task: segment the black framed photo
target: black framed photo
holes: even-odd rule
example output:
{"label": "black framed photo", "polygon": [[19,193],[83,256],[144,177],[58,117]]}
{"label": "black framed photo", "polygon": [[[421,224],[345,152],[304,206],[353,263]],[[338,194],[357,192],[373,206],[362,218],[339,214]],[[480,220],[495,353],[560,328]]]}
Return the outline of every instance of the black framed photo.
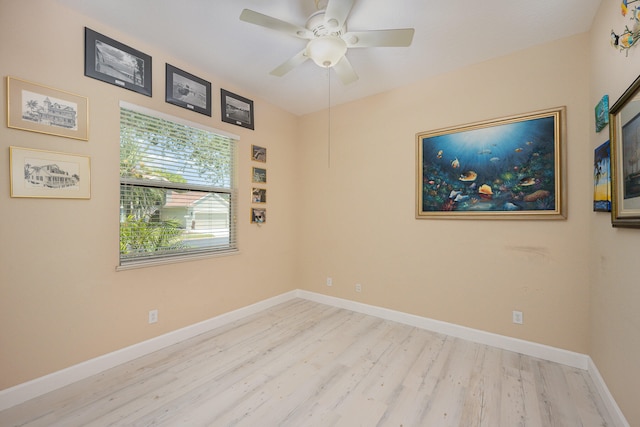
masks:
{"label": "black framed photo", "polygon": [[152,96],[152,58],[148,55],[85,27],[85,75],[105,82],[131,90],[150,97]]}
{"label": "black framed photo", "polygon": [[166,102],[212,117],[211,96],[211,83],[166,63]]}
{"label": "black framed photo", "polygon": [[232,93],[224,89],[221,89],[221,114],[223,122],[231,123],[239,126],[254,130],[254,120],[253,101],[238,95]]}

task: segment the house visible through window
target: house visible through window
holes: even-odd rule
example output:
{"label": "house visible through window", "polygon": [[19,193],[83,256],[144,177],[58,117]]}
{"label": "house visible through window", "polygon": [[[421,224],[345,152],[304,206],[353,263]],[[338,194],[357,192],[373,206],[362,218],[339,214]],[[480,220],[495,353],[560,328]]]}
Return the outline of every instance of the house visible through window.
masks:
{"label": "house visible through window", "polygon": [[236,212],[235,181],[236,137],[222,132],[146,110],[129,104],[122,103],[120,113],[120,266],[146,264],[199,256],[237,251],[235,223]]}

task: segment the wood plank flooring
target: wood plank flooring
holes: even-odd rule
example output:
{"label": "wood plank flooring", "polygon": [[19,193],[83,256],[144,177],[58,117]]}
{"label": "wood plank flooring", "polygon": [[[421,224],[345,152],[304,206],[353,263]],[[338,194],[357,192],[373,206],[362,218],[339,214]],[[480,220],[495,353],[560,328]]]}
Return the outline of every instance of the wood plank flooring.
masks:
{"label": "wood plank flooring", "polygon": [[403,426],[457,426],[518,427],[559,426],[615,426],[587,372],[581,370],[486,346],[353,312],[300,299],[296,299],[241,320],[0,412],[0,426],[280,426]]}

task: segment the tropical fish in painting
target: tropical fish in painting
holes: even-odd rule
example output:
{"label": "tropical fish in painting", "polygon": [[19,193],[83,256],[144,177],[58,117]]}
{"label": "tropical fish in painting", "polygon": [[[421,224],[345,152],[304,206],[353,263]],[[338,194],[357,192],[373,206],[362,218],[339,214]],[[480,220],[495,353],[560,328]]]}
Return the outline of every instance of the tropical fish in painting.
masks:
{"label": "tropical fish in painting", "polygon": [[437,158],[440,159],[443,157],[443,150],[439,150],[437,154]]}
{"label": "tropical fish in painting", "polygon": [[459,194],[455,197],[454,202],[460,202],[465,201],[469,199],[469,197],[470,196],[466,195]]}
{"label": "tropical fish in painting", "polygon": [[460,167],[460,163],[457,157],[452,161],[451,162],[451,166],[455,169]]}
{"label": "tropical fish in painting", "polygon": [[514,151],[517,153],[521,152],[524,150],[521,148],[516,148]]}
{"label": "tropical fish in painting", "polygon": [[536,179],[531,177],[527,177],[522,179],[521,179],[519,183],[520,186],[530,186],[535,184],[536,183]]}
{"label": "tropical fish in painting", "polygon": [[471,170],[461,174],[459,178],[460,181],[475,181],[477,177],[477,173],[475,171],[471,171]]}
{"label": "tropical fish in painting", "polygon": [[481,185],[478,191],[481,197],[486,198],[491,198],[493,194],[492,187],[486,184],[482,184],[484,185]]}
{"label": "tropical fish in painting", "polygon": [[491,162],[495,163],[500,161],[500,158],[498,157],[493,157],[489,159],[490,161]]}
{"label": "tropical fish in painting", "polygon": [[483,149],[477,153],[480,155],[489,154],[490,154],[493,152],[489,149]]}
{"label": "tropical fish in painting", "polygon": [[526,145],[531,145],[534,143],[532,141],[528,141],[527,140]]}

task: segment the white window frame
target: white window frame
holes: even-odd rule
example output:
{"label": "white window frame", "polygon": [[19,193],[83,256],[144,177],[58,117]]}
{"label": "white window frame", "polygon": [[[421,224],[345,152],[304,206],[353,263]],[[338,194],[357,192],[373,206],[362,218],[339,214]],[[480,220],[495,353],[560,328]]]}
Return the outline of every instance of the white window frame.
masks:
{"label": "white window frame", "polygon": [[[183,119],[120,100],[120,109],[125,109],[171,122],[213,133],[234,140],[235,146],[232,153],[232,164],[231,189],[220,193],[226,192],[229,196],[231,215],[229,227],[230,237],[230,244],[228,248],[179,252],[157,256],[143,257],[139,259],[122,259],[119,251],[119,264],[115,270],[125,270],[135,268],[145,267],[212,257],[238,254],[237,219],[238,200],[237,195],[237,172],[238,168],[237,159],[238,144],[241,137],[237,135]],[[182,188],[187,190],[204,191],[197,185],[190,185],[174,183],[170,185],[175,188]],[[120,177],[118,185],[120,189],[122,184],[142,184],[134,179]],[[145,182],[145,187],[149,188],[153,187],[153,183]],[[203,190],[210,192],[212,190]],[[120,234],[118,240],[120,243]]]}

